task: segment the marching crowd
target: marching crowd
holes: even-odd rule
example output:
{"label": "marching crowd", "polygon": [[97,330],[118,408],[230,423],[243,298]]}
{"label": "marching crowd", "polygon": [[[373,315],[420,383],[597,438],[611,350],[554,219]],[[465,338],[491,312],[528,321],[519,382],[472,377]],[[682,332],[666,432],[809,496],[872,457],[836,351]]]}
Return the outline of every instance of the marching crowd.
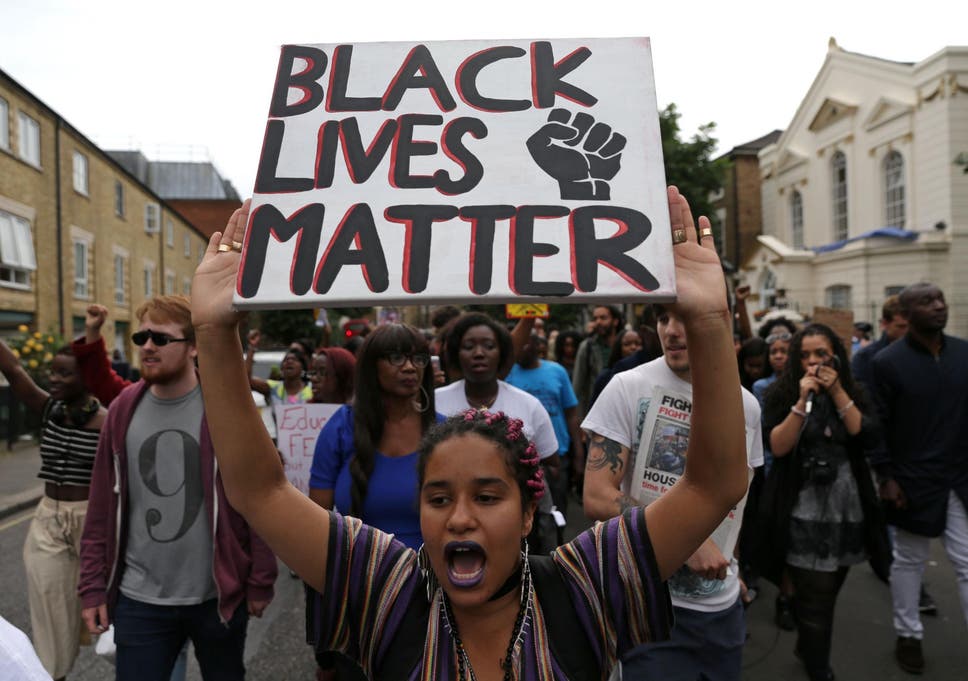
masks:
{"label": "marching crowd", "polygon": [[[777,584],[776,625],[798,632],[796,652],[812,681],[834,679],[830,663],[836,599],[850,567],[867,561],[892,591],[896,663],[910,674],[924,671],[922,612],[930,609],[921,581],[931,537],[941,537],[956,574],[964,614],[968,608],[968,342],[944,334],[948,307],[938,286],[915,282],[884,303],[880,338],[855,352],[826,325],[774,317],[751,334],[741,289],[732,311],[707,219],[694,221],[684,198],[668,189],[678,296],[676,303],[654,305],[635,328],[612,305],[595,306],[586,330],[557,329],[555,319],[521,319],[513,328],[482,313],[440,307],[428,332],[399,323],[376,326],[355,351],[293,339],[273,380],[253,376],[253,357],[263,335],[252,329],[243,353],[240,315],[230,306],[249,203],[214,237],[196,274],[192,297],[152,297],[137,310],[140,379],[133,383],[113,372],[101,333],[108,309],[90,306],[84,335],[55,353],[47,389],[36,385],[1,341],[0,367],[19,399],[42,417],[40,477],[46,486],[24,545],[34,649],[48,675],[63,680],[88,637],[113,630],[117,679],[181,679],[186,641],[191,640],[204,679],[242,679],[247,618],[261,616],[273,597],[278,557],[307,584],[307,629],[322,679],[740,679],[746,630],[744,611],[762,578]],[[682,476],[662,497],[643,507],[633,477],[651,399],[660,388],[688,399],[692,413]],[[317,436],[308,499],[286,482],[279,455],[250,398],[250,389],[279,404],[311,402],[341,405]],[[565,544],[561,532],[570,497],[596,524]],[[727,556],[715,530],[745,497],[739,540]]]}

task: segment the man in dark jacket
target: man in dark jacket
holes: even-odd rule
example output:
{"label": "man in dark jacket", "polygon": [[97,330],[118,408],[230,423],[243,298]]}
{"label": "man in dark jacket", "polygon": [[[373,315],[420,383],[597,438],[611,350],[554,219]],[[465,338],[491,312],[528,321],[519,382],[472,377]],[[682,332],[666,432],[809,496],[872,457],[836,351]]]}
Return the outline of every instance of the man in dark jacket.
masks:
{"label": "man in dark jacket", "polygon": [[[217,470],[194,365],[195,349],[189,301],[181,296],[161,296],[145,302],[137,312],[140,328],[131,338],[139,348],[142,380],[125,388],[114,398],[102,430],[93,470],[88,511],[81,543],[81,572],[78,589],[82,603],[82,615],[91,633],[102,633],[113,621],[117,648],[117,680],[166,680],[187,638],[192,639],[203,679],[244,679],[243,653],[248,616],[260,616],[272,598],[277,566],[273,554],[228,503]],[[86,357],[104,363],[103,374],[110,374],[102,348]]]}
{"label": "man in dark jacket", "polygon": [[929,552],[929,538],[942,536],[946,551],[956,571],[963,611],[968,619],[968,393],[968,342],[943,334],[949,312],[942,291],[932,284],[920,283],[905,288],[900,295],[901,313],[910,324],[906,336],[877,354],[872,361],[872,391],[884,431],[884,446],[872,458],[879,477],[881,497],[888,503],[888,521],[896,527],[891,582],[895,628],[897,635],[895,654],[899,666],[907,672],[922,673],[925,664],[920,642],[924,634],[917,606],[923,571]]}

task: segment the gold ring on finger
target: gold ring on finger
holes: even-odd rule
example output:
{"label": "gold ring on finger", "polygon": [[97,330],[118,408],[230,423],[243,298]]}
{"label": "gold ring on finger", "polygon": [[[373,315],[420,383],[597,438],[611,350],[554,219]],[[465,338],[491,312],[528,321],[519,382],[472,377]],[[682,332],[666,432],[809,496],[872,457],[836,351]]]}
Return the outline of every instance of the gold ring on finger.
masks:
{"label": "gold ring on finger", "polygon": [[217,248],[217,251],[221,253],[224,252],[228,252],[233,250],[232,245],[225,243],[220,243]]}
{"label": "gold ring on finger", "polygon": [[673,245],[677,245],[687,241],[686,229],[678,228],[673,230],[673,237],[672,239]]}
{"label": "gold ring on finger", "polygon": [[232,250],[234,250],[237,252],[241,252],[243,246],[242,242],[234,240],[231,243]]}
{"label": "gold ring on finger", "polygon": [[700,233],[700,238],[712,237],[713,235],[713,231],[712,229],[707,227],[708,228],[703,228]]}

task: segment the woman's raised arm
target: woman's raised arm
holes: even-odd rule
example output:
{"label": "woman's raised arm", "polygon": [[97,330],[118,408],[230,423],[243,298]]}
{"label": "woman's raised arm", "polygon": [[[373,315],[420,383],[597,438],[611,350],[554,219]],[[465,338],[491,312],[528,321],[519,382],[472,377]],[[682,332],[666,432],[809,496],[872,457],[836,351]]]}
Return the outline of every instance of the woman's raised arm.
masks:
{"label": "woman's raised arm", "polygon": [[697,230],[688,203],[675,187],[668,187],[678,301],[669,307],[684,322],[693,394],[691,423],[684,475],[667,493],[645,508],[650,537],[662,575],[669,575],[679,568],[712,533],[748,489],[748,471],[743,404],[722,266],[716,253],[709,220],[701,216]]}
{"label": "woman's raised arm", "polygon": [[223,484],[230,502],[283,561],[317,591],[322,591],[325,580],[330,513],[312,502],[287,481],[276,449],[264,426],[252,399],[238,331],[239,315],[231,306],[241,257],[239,251],[248,219],[250,203],[248,199],[231,217],[223,233],[214,233],[195,275],[192,290],[192,317],[196,338],[200,376],[206,415]]}

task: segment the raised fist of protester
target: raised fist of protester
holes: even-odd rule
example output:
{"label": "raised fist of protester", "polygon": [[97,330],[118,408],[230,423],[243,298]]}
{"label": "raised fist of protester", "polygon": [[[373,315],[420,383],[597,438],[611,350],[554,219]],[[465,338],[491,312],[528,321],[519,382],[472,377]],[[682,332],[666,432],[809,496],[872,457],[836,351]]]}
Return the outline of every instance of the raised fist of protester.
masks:
{"label": "raised fist of protester", "polygon": [[527,148],[538,166],[558,182],[562,199],[581,200],[608,200],[610,196],[610,187],[608,183],[619,171],[622,152],[626,144],[626,138],[584,112],[576,112],[573,117],[566,109],[556,108],[551,111],[545,124],[527,140]]}
{"label": "raised fist of protester", "polygon": [[231,216],[223,232],[215,232],[211,237],[203,258],[196,270],[192,286],[192,324],[198,330],[206,326],[218,326],[225,327],[237,325],[242,316],[232,305],[241,258],[237,245],[242,242],[249,216],[251,200],[247,199]]}
{"label": "raised fist of protester", "polygon": [[251,329],[248,333],[247,338],[250,348],[254,350],[259,348],[261,340],[261,332],[257,329]]}
{"label": "raised fist of protester", "polygon": [[673,254],[676,276],[677,301],[669,307],[683,318],[697,320],[719,318],[729,321],[726,287],[720,261],[716,251],[710,221],[704,215],[698,219],[698,230],[687,200],[675,186],[669,186],[667,192],[673,239]]}
{"label": "raised fist of protester", "polygon": [[90,305],[86,308],[85,321],[85,341],[89,343],[97,341],[101,335],[101,329],[107,318],[108,314],[108,309],[102,305],[95,303]]}

